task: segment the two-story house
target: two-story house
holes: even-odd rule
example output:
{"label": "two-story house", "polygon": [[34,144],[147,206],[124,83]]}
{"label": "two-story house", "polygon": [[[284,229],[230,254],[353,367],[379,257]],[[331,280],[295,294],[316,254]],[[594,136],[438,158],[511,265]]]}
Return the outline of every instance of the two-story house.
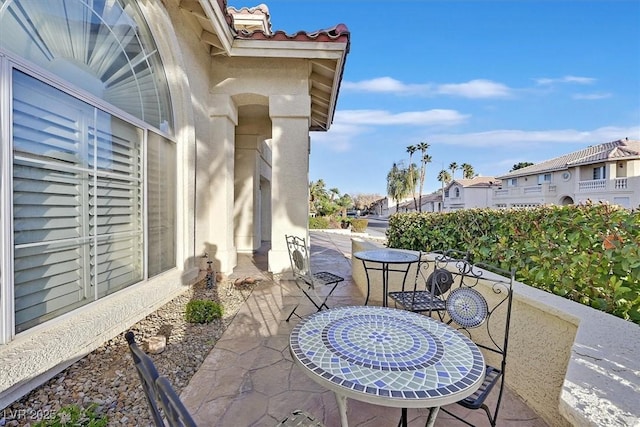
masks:
{"label": "two-story house", "polygon": [[444,189],[444,211],[446,212],[463,209],[480,208],[484,208],[493,207],[493,196],[495,189],[500,187],[500,180],[494,177],[488,176],[477,176],[470,179],[455,179],[448,184]]}
{"label": "two-story house", "polygon": [[616,204],[628,208],[638,208],[640,204],[640,141],[625,139],[596,145],[524,168],[518,169],[498,177],[502,182],[502,186],[494,191],[494,206],[499,208],[528,207],[551,204],[560,205],[578,204],[588,201]]}

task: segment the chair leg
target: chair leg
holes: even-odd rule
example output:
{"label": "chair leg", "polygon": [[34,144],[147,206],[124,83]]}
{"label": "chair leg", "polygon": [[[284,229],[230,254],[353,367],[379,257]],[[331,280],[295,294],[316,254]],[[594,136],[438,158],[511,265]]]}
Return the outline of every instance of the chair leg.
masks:
{"label": "chair leg", "polygon": [[299,318],[301,318],[301,316],[300,316],[296,313],[295,312],[299,305],[300,304],[297,304],[286,319],[286,322],[289,322],[290,318],[294,315]]}

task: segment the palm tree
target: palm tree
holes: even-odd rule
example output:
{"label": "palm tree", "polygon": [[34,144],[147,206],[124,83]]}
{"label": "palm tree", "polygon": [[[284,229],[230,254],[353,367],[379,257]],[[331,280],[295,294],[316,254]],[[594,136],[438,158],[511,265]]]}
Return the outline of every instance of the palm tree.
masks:
{"label": "palm tree", "polygon": [[457,163],[456,162],[452,162],[449,166],[449,170],[451,170],[451,179],[455,179],[455,171],[459,169],[459,167]]}
{"label": "palm tree", "polygon": [[[413,167],[414,165],[412,161],[412,155],[417,151],[418,147],[414,145],[408,145],[406,149],[407,153],[409,153],[409,166],[412,174],[414,169]],[[417,210],[417,203],[415,193],[415,185],[412,189],[414,204],[415,209]]]}
{"label": "palm tree", "polygon": [[331,201],[334,201],[335,197],[339,195],[340,192],[339,189],[334,187],[334,188],[329,189],[329,190]]}
{"label": "palm tree", "polygon": [[471,179],[474,177],[475,173],[473,166],[467,163],[462,163],[461,168],[463,172],[463,178],[467,179]]}
{"label": "palm tree", "polygon": [[410,194],[413,187],[411,183],[411,179],[414,175],[410,170],[403,168],[401,164],[394,163],[387,176],[387,193],[396,203],[396,212],[398,212],[398,208],[399,202]]}
{"label": "palm tree", "polygon": [[[420,182],[420,196],[421,198],[426,172],[426,166],[427,164],[432,162],[432,156],[427,154],[424,154],[422,158],[422,164]],[[422,207],[422,203],[420,203],[420,206],[419,211],[421,212]]]}
{"label": "palm tree", "polygon": [[448,171],[443,169],[443,170],[440,171],[437,177],[438,181],[439,181],[444,185],[442,186],[448,185],[448,183],[452,180],[451,176]]}

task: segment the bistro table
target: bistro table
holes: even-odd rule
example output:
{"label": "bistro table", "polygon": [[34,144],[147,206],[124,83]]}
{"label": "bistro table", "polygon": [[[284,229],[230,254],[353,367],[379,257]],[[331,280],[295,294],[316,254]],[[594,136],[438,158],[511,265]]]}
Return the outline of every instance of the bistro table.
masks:
{"label": "bistro table", "polygon": [[407,408],[430,408],[427,426],[433,426],[440,406],[460,401],[477,390],[484,380],[485,364],[483,356],[479,349],[469,338],[448,325],[432,318],[405,310],[375,306],[345,306],[317,312],[304,318],[295,326],[290,335],[290,350],[295,362],[310,378],[335,393],[343,427],[348,427],[346,398],[389,407],[401,408],[401,422],[404,427],[407,422]]}
{"label": "bistro table", "polygon": [[355,258],[360,259],[363,263],[367,280],[367,294],[364,305],[367,305],[370,295],[371,288],[369,270],[382,271],[382,303],[385,308],[387,305],[387,296],[389,284],[389,272],[399,272],[404,274],[403,279],[403,284],[406,279],[410,265],[419,261],[419,255],[417,252],[399,249],[388,248],[360,251],[353,254]]}

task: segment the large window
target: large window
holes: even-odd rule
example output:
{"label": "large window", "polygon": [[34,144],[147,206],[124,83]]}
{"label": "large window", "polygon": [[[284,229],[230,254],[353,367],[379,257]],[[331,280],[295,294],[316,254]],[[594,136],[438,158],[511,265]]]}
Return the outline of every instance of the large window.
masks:
{"label": "large window", "polygon": [[11,107],[0,111],[0,134],[3,140],[0,167],[2,182],[2,218],[3,255],[0,296],[8,296],[0,301],[0,342],[9,340],[13,335],[176,266],[176,146],[169,136],[172,128],[168,90],[159,58],[145,25],[133,2],[110,0],[87,2],[76,0],[0,0],[0,104]]}

